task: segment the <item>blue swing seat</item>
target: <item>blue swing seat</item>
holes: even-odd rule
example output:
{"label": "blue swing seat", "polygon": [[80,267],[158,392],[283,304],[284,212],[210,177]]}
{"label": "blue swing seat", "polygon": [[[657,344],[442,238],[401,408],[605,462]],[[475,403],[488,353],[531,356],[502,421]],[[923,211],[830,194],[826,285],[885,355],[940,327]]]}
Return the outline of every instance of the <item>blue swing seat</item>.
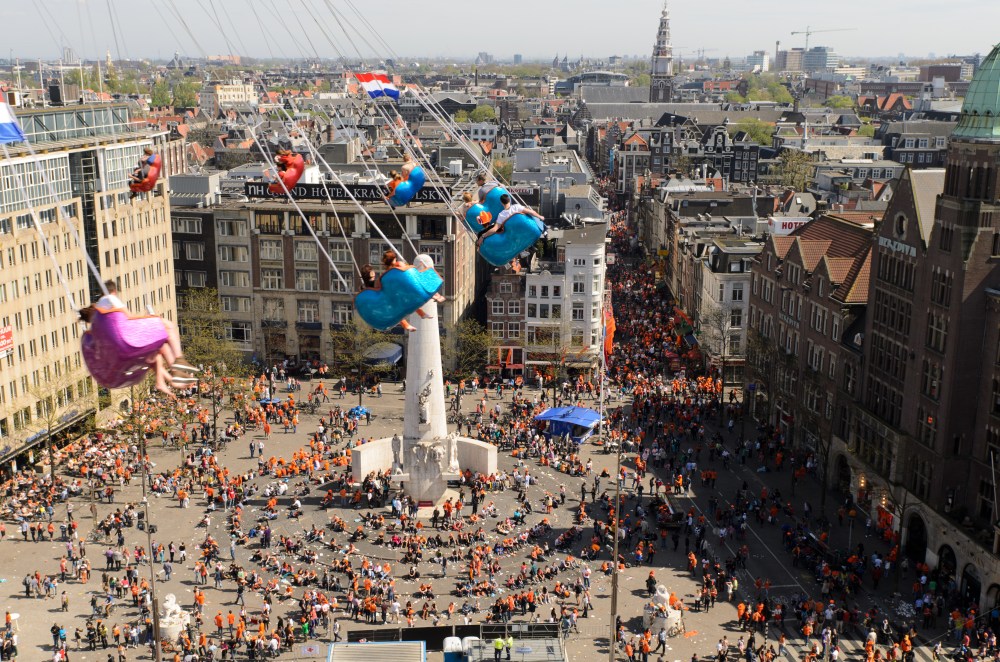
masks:
{"label": "blue swing seat", "polygon": [[359,315],[368,325],[380,330],[386,330],[395,326],[426,303],[436,293],[444,282],[434,269],[421,270],[415,267],[403,270],[392,268],[382,275],[380,281],[380,289],[364,289],[355,296],[355,305]]}
{"label": "blue swing seat", "polygon": [[[493,266],[504,266],[522,252],[534,245],[546,230],[545,224],[536,218],[523,214],[516,214],[507,219],[501,231],[485,239],[479,248],[480,255]],[[477,235],[483,231],[482,219],[486,218],[491,220],[497,218],[504,208],[500,198],[509,192],[504,188],[497,186],[488,192],[483,203],[474,205],[467,212],[465,218],[467,224]],[[483,216],[484,211],[489,217]]]}
{"label": "blue swing seat", "polygon": [[426,175],[422,167],[416,166],[411,171],[408,179],[399,183],[395,188],[393,196],[389,198],[389,204],[394,207],[404,206],[409,203],[424,186],[426,179]]}

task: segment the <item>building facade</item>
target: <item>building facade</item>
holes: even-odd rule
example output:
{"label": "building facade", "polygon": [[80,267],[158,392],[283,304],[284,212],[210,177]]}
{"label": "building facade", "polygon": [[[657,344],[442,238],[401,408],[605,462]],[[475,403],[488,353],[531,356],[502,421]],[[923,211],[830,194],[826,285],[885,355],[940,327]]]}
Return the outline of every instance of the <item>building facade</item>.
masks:
{"label": "building facade", "polygon": [[653,103],[662,103],[671,101],[673,88],[673,63],[671,39],[669,10],[665,0],[661,14],[651,62],[649,101]]}
{"label": "building facade", "polygon": [[[13,144],[11,158],[0,160],[0,407],[0,457],[4,472],[12,468],[7,462],[47,439],[47,433],[60,436],[96,412],[97,387],[86,371],[79,348],[82,329],[74,306],[85,306],[100,296],[98,281],[89,275],[85,259],[88,255],[100,270],[101,278],[119,282],[120,295],[133,313],[140,314],[149,306],[168,319],[177,319],[172,279],[170,210],[164,177],[150,194],[131,199],[126,184],[145,147],[159,148],[167,139],[166,132],[133,132],[126,105],[47,108],[18,112],[18,118],[39,156],[32,157],[26,149]],[[35,207],[41,230],[36,232],[28,205]]]}

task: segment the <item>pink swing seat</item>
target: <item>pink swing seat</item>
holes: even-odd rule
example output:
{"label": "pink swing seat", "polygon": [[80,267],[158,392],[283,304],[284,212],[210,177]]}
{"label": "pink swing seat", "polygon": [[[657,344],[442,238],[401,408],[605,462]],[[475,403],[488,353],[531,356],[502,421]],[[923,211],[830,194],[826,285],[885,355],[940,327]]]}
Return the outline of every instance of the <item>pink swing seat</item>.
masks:
{"label": "pink swing seat", "polygon": [[161,347],[168,339],[167,329],[162,320],[157,316],[130,318],[121,310],[108,310],[95,308],[90,327],[83,335],[81,341],[82,353],[90,373],[99,385],[106,388],[118,388],[134,385],[143,380],[155,362],[155,358]]}

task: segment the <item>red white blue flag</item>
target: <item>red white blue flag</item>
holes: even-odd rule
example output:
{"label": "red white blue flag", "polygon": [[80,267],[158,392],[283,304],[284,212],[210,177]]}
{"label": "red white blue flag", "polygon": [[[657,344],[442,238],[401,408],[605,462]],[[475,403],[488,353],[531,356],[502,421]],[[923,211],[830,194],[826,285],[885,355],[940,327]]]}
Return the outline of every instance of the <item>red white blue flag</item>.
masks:
{"label": "red white blue flag", "polygon": [[370,97],[374,99],[383,96],[387,96],[393,99],[398,99],[400,93],[387,75],[375,73],[356,73],[355,77]]}

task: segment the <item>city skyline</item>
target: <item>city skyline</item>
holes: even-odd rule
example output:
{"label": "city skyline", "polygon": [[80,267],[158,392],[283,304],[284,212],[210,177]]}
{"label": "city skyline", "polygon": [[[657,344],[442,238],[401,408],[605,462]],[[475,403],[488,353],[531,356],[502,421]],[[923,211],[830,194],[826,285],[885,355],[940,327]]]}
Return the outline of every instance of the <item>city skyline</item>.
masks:
{"label": "city skyline", "polygon": [[[5,24],[16,28],[8,31],[5,57],[59,59],[65,46],[87,61],[110,54],[115,59],[169,59],[175,51],[186,57],[232,54],[257,58],[320,58],[377,59],[396,56],[405,61],[420,58],[468,61],[484,50],[503,63],[519,53],[528,61],[545,61],[555,56],[602,58],[612,55],[648,57],[662,5],[662,0],[632,0],[623,29],[607,31],[607,5],[593,0],[555,0],[541,5],[524,0],[512,0],[506,4],[509,18],[530,27],[504,26],[502,39],[490,40],[472,18],[468,31],[453,30],[455,14],[448,0],[427,0],[401,22],[399,13],[409,8],[399,1],[361,6],[345,1],[309,0],[241,0],[174,0],[134,11],[125,3],[111,2],[116,29],[112,29],[108,3],[91,0],[48,0],[0,8]],[[828,46],[847,58],[925,57],[929,55],[987,53],[996,39],[994,26],[1000,19],[1000,5],[982,0],[955,0],[948,5],[949,16],[966,17],[961,30],[939,31],[941,5],[927,0],[879,5],[852,0],[837,4],[837,11],[816,12],[814,7],[793,5],[776,0],[763,0],[743,16],[734,12],[746,6],[733,0],[722,0],[716,12],[706,13],[692,3],[669,2],[675,58],[689,60],[701,49],[711,58],[739,58],[761,49],[773,55],[776,40],[785,49],[805,46],[805,35],[790,33],[811,28],[810,46]],[[536,26],[565,25],[568,29],[544,29],[545,42],[532,38]],[[328,7],[335,7],[351,32],[348,40]],[[361,25],[356,6],[387,46]],[[443,33],[449,35],[446,44],[427,37]],[[273,40],[264,41],[262,30],[269,30]],[[173,12],[174,7],[184,18],[183,24]],[[293,46],[291,35],[302,36]],[[164,28],[150,30],[150,23]],[[225,26],[222,34],[214,23]]]}

